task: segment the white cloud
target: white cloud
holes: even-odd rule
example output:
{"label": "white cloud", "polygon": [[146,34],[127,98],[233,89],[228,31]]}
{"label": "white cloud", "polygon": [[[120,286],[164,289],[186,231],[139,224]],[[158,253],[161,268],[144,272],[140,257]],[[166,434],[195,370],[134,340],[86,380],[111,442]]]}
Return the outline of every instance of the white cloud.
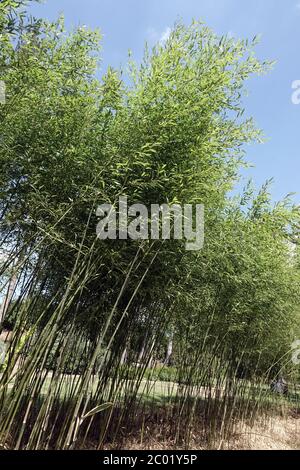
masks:
{"label": "white cloud", "polygon": [[167,27],[163,33],[161,35],[160,39],[160,43],[166,43],[170,36],[172,31],[170,27]]}
{"label": "white cloud", "polygon": [[147,34],[148,40],[152,43],[157,43],[164,44],[169,38],[172,31],[170,27],[166,27],[164,31],[162,32],[157,31],[155,28],[151,27],[149,29],[148,27]]}

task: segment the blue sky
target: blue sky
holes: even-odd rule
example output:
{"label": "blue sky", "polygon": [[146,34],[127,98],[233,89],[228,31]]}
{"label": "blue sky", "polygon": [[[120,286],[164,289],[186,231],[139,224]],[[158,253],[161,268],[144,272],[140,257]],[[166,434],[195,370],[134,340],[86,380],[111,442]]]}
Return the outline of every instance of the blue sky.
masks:
{"label": "blue sky", "polygon": [[261,44],[256,48],[259,58],[277,60],[275,68],[269,75],[251,79],[248,83],[249,96],[245,100],[246,113],[253,116],[259,127],[263,129],[268,141],[261,145],[251,145],[246,148],[248,161],[255,166],[242,172],[245,179],[252,178],[258,187],[267,179],[274,177],[272,195],[275,201],[292,192],[296,193],[295,202],[300,203],[300,189],[299,185],[300,165],[299,153],[300,135],[300,106],[292,103],[292,83],[296,80],[300,80],[300,0],[47,0],[42,4],[36,4],[30,8],[32,14],[53,20],[61,13],[65,14],[66,24],[68,29],[79,24],[101,29],[103,36],[103,70],[109,65],[117,67],[126,63],[128,49],[131,49],[136,60],[141,60],[145,40],[152,44],[168,34],[169,30],[177,19],[181,19],[188,25],[193,18],[202,19],[219,34],[229,33],[235,36],[252,38],[258,33],[262,34]]}

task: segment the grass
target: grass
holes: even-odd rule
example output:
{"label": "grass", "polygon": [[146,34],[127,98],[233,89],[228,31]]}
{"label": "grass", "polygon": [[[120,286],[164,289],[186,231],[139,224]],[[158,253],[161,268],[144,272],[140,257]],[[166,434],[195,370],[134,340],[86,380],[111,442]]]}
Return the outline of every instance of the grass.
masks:
{"label": "grass", "polygon": [[[151,380],[144,378],[139,385],[137,395],[142,402],[156,404],[158,405],[175,399],[180,392],[180,387],[178,383],[170,381]],[[262,399],[265,404],[270,404],[275,403],[279,405],[294,406],[300,406],[300,387],[296,388],[286,396],[280,396],[271,392],[268,385],[255,386],[247,381],[239,380],[244,387],[246,396],[248,391],[252,395],[254,402],[256,398],[260,403]],[[61,399],[67,398],[71,386],[78,387],[81,379],[81,375],[70,375],[64,374],[61,381],[60,396]],[[188,387],[191,393],[188,395],[204,399],[206,398],[209,388],[202,386],[200,387]],[[48,395],[52,379],[52,374],[48,372],[41,389],[41,396],[44,397]],[[96,376],[92,376],[88,391],[92,394],[95,394],[100,381]],[[14,381],[9,382],[9,389],[13,389]],[[137,381],[129,379],[126,383],[130,382],[135,385]],[[108,389],[111,383],[112,382],[108,382]],[[126,386],[124,380],[123,388]]]}

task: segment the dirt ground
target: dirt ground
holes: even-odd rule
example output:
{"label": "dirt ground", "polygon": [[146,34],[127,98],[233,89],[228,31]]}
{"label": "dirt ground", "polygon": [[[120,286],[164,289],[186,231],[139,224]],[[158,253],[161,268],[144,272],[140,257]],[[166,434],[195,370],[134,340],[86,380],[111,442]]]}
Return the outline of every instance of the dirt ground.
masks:
{"label": "dirt ground", "polygon": [[[271,419],[267,425],[258,425],[252,428],[245,426],[233,436],[229,442],[219,442],[214,449],[221,450],[300,450],[300,416],[291,416],[283,418],[278,417]],[[121,449],[128,450],[174,450],[174,443],[170,440],[164,442],[157,438],[152,433],[152,437],[148,437],[143,441],[131,438],[124,442]],[[191,446],[190,450],[205,450],[208,448],[198,442],[197,436],[195,436],[195,445]]]}
{"label": "dirt ground", "polygon": [[263,426],[258,426],[252,429],[246,429],[237,437],[235,442],[232,442],[232,449],[269,450],[300,450],[300,417],[290,417],[288,418],[278,418],[271,420],[269,427]]}

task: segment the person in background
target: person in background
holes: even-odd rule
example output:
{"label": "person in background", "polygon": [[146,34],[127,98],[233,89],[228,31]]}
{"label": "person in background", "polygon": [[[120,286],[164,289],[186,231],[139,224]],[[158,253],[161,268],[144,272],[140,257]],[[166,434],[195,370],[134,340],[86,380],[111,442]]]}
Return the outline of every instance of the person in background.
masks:
{"label": "person in background", "polygon": [[283,377],[279,376],[276,380],[275,378],[271,384],[271,390],[275,393],[282,395],[287,395],[288,393],[288,387],[287,383]]}

